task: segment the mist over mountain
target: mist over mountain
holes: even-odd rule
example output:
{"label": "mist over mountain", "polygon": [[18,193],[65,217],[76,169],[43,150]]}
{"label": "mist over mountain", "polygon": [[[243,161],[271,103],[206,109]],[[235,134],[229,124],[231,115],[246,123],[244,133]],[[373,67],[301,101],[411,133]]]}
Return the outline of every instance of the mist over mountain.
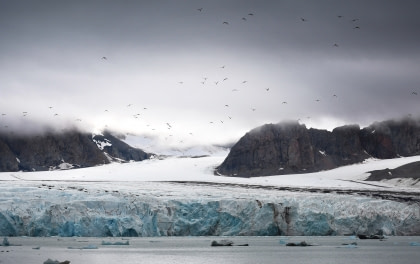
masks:
{"label": "mist over mountain", "polygon": [[359,125],[349,125],[338,127],[331,131],[308,128],[304,125],[300,124],[296,121],[284,122],[276,124],[267,124],[252,130],[244,135],[232,148],[229,154],[224,161],[216,170],[218,174],[241,177],[247,177],[304,173],[333,169],[337,167],[361,162],[368,158],[388,159],[403,156],[420,155],[420,124],[419,119],[409,117],[404,119],[376,122],[361,130]]}

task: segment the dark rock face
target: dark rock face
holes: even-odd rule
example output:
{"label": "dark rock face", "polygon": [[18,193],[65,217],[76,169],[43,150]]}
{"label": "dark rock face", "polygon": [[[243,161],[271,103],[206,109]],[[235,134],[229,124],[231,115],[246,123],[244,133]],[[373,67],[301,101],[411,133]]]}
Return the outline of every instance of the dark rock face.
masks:
{"label": "dark rock face", "polygon": [[[4,135],[0,136],[0,152],[7,152],[7,159],[5,159],[10,165],[0,167],[0,171],[18,171],[16,170],[31,171],[47,170],[58,166],[63,163],[75,164],[79,167],[87,167],[101,164],[110,163],[106,157],[90,139],[90,135],[81,133],[74,131],[58,134],[49,134],[34,136],[22,136]],[[3,164],[3,155],[1,158]]]}
{"label": "dark rock face", "polygon": [[420,128],[419,123],[412,119],[398,121],[387,121],[374,124],[361,130],[358,125],[349,125],[336,128],[332,131],[309,129],[297,122],[288,122],[277,124],[268,124],[250,131],[233,146],[228,156],[220,166],[216,169],[216,173],[232,176],[246,177],[314,172],[331,169],[341,166],[361,162],[369,157],[382,158],[393,158],[399,155],[404,156],[416,155],[420,154]]}
{"label": "dark rock face", "polygon": [[392,158],[398,156],[411,156],[420,154],[420,121],[410,118],[399,120],[392,120],[381,122],[377,122],[362,130],[361,133],[361,141],[363,148],[365,148],[368,153],[374,157],[385,159],[388,158]]}
{"label": "dark rock face", "polygon": [[218,173],[234,176],[249,176],[279,174],[295,173],[300,169],[312,168],[314,164],[315,159],[308,131],[305,126],[291,122],[278,125],[269,124],[252,130],[240,139],[238,143],[233,146],[227,158],[218,169]]}
{"label": "dark rock face", "polygon": [[0,134],[0,171],[40,171],[60,168],[61,164],[67,164],[71,167],[77,168],[84,167],[89,167],[109,163],[115,157],[121,161],[135,160],[138,161],[151,157],[147,154],[140,150],[132,148],[127,145],[116,138],[109,135],[113,144],[106,149],[100,149],[93,139],[91,134],[74,131],[60,133],[47,133],[42,135],[30,136],[4,134]]}

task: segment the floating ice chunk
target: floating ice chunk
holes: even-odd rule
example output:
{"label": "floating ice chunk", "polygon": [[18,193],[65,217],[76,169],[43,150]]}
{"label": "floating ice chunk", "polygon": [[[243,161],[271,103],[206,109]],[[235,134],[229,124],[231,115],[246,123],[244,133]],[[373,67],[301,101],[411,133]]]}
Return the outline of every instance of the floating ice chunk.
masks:
{"label": "floating ice chunk", "polygon": [[57,260],[47,259],[48,260],[44,261],[44,264],[68,264],[71,262],[67,260],[66,260],[62,262],[61,262]]}
{"label": "floating ice chunk", "polygon": [[102,241],[101,245],[129,245],[129,241],[121,242],[120,241],[114,242],[110,242]]}

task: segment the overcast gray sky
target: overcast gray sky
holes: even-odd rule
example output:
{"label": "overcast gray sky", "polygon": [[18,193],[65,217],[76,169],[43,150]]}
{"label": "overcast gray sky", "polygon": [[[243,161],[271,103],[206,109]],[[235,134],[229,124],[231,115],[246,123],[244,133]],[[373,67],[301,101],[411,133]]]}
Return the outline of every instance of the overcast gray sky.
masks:
{"label": "overcast gray sky", "polygon": [[185,144],[201,142],[220,143],[237,139],[250,129],[265,123],[275,123],[285,120],[298,120],[310,127],[330,129],[338,125],[357,123],[364,126],[376,121],[420,113],[420,1],[364,0],[360,1],[320,0],[316,1],[282,0],[227,0],[77,1],[0,0],[0,130],[13,131],[34,131],[46,126],[58,129],[75,126],[92,131],[107,127],[113,130],[158,136],[169,144]]}

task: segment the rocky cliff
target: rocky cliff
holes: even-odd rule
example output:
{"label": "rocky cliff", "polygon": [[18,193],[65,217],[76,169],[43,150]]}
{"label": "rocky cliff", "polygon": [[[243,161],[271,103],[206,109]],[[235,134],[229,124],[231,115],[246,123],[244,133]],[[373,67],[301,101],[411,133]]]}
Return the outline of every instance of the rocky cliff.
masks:
{"label": "rocky cliff", "polygon": [[362,129],[357,125],[348,125],[336,128],[331,131],[315,129],[307,129],[306,126],[293,121],[276,124],[267,124],[252,130],[242,137],[232,148],[229,154],[222,164],[216,169],[216,173],[231,176],[246,177],[314,172],[331,169],[341,166],[360,162],[370,157],[379,158],[393,158],[399,156],[420,155],[420,121],[410,118],[400,120],[393,120],[375,123]]}
{"label": "rocky cliff", "polygon": [[76,131],[69,131],[61,133],[47,133],[40,135],[22,135],[0,134],[0,171],[33,171],[87,167],[108,163],[113,160],[127,161],[132,160],[139,161],[150,157],[150,155],[138,149],[132,148],[114,137],[109,132],[106,136],[99,136],[96,138],[90,134]]}

